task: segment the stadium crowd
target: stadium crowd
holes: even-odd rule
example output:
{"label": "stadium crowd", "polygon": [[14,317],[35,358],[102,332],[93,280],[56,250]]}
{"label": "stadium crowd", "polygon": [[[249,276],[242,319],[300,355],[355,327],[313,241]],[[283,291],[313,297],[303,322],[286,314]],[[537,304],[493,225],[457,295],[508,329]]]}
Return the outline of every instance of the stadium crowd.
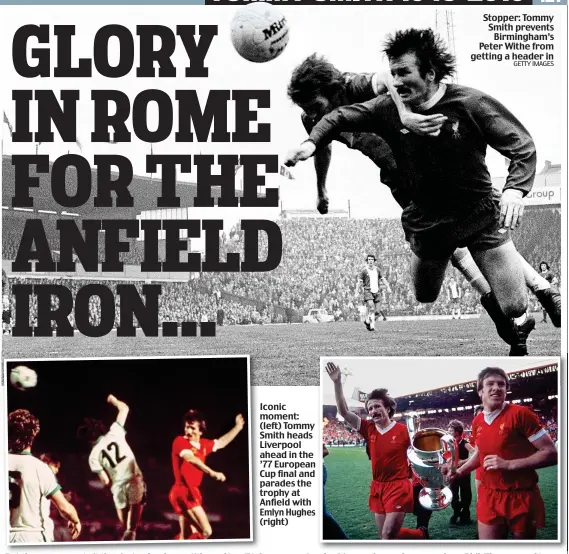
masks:
{"label": "stadium crowd", "polygon": [[356,445],[364,444],[363,440],[356,431],[344,422],[340,422],[337,418],[330,418],[323,427],[323,442],[328,446],[333,446]]}
{"label": "stadium crowd", "polygon": [[[325,424],[323,428],[323,442],[329,446],[352,445],[364,444],[361,438],[355,430],[344,421],[339,421],[335,415],[335,407],[324,407],[325,417]],[[454,409],[440,409],[420,414],[421,428],[434,428],[446,430],[451,420],[460,420],[464,425],[465,435],[469,437],[471,430],[471,424],[474,417],[473,409],[465,409],[455,407]],[[529,407],[538,415],[543,426],[547,431],[554,442],[558,440],[557,409],[558,405],[557,398],[536,397],[531,400],[516,401],[517,404]],[[360,417],[367,418],[367,413],[362,408],[359,412]],[[400,416],[395,415],[397,420],[404,424],[404,413]]]}
{"label": "stadium crowd", "polygon": [[[382,290],[387,315],[439,315],[452,313],[452,300],[447,286],[451,276],[455,277],[459,290],[462,314],[473,314],[482,312],[478,295],[454,268],[449,268],[440,297],[433,304],[420,304],[415,301],[408,270],[409,247],[404,239],[399,220],[390,219],[312,218],[284,219],[278,221],[283,236],[283,252],[281,264],[274,271],[253,273],[201,273],[189,282],[161,281],[160,321],[219,321],[220,309],[226,324],[275,323],[301,320],[302,315],[312,308],[324,308],[338,320],[360,320],[361,297],[356,294],[357,276],[363,266],[366,254],[375,253],[379,267],[390,286],[392,293]],[[555,209],[528,210],[521,229],[515,233],[515,241],[519,250],[534,268],[545,259],[558,279],[560,274],[560,214]],[[5,226],[3,238],[3,260],[15,259],[24,221],[12,213],[9,218],[14,225]],[[237,226],[222,236],[220,260],[224,260],[228,251],[243,254],[243,233]],[[120,257],[125,264],[140,264],[143,258],[143,242],[131,241],[131,250]],[[57,282],[69,286],[73,292],[90,281],[60,277]],[[100,316],[100,303],[98,297],[92,297],[89,315],[95,324]],[[59,244],[52,238],[57,235],[49,231],[51,223],[46,228],[53,255],[57,260]],[[268,249],[266,235],[261,233],[259,259],[263,261]],[[46,281],[12,276],[9,283],[37,283]],[[531,309],[541,309],[532,295]],[[121,281],[104,281],[113,289]],[[134,281],[139,289],[145,281]],[[32,302],[32,323],[35,308]],[[104,253],[101,247],[100,260]]]}

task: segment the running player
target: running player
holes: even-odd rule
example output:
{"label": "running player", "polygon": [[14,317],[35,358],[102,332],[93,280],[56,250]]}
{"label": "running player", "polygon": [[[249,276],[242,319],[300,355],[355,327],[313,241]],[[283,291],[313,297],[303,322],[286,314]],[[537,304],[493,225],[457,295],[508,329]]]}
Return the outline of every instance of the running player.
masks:
{"label": "running player", "polygon": [[[547,285],[536,292],[536,295],[545,294],[547,295],[548,290],[550,294],[559,295],[559,291],[557,287],[558,283],[558,279],[552,272],[548,263],[543,260],[540,264],[540,275]],[[561,323],[559,318],[556,319],[556,314],[552,314],[551,317],[552,322],[556,327],[560,327]],[[544,308],[542,322],[547,322],[548,311]]]}
{"label": "running player", "polygon": [[144,482],[142,473],[137,463],[133,452],[126,440],[125,424],[129,411],[129,406],[111,394],[106,401],[118,410],[116,418],[107,432],[103,423],[96,420],[89,420],[79,430],[79,436],[87,440],[92,446],[89,458],[89,465],[92,472],[96,473],[100,481],[111,490],[118,518],[123,530],[122,541],[136,541],[136,534],[141,518],[146,498],[146,486]]}
{"label": "running player", "polygon": [[40,421],[27,410],[20,409],[10,413],[8,417],[8,445],[9,449],[8,460],[10,526],[9,531],[9,543],[41,543],[53,541],[53,523],[50,519],[50,501],[54,504],[62,516],[68,523],[72,539],[77,539],[81,531],[81,523],[76,510],[63,494],[54,473],[47,464],[32,455],[31,448],[40,428]]}
{"label": "running player", "polygon": [[[387,90],[378,74],[364,74],[342,73],[323,58],[312,55],[294,70],[288,89],[289,97],[303,109],[302,120],[309,133],[321,118],[336,108],[354,103],[366,101]],[[495,322],[500,337],[512,346],[511,355],[522,355],[528,352],[524,342],[536,323],[531,317],[520,316],[518,333],[512,332],[510,320],[502,312],[487,281],[466,249],[456,249],[451,262],[460,270],[475,289],[482,295],[481,302]],[[382,139],[370,133],[356,131],[336,133],[334,139],[362,152],[380,167],[383,182],[389,186],[395,199],[405,209],[410,203],[409,191],[405,190],[397,177],[393,155]],[[561,302],[559,292],[546,290],[547,286],[535,281],[540,275],[520,256],[522,268],[526,282],[552,317],[560,321]],[[328,200],[326,189],[326,179],[331,157],[331,149],[329,145],[317,148],[314,160],[317,178],[318,194],[318,210],[327,214]],[[437,114],[425,116],[399,110],[399,114],[404,125],[417,134],[437,134],[446,118]],[[295,154],[287,163],[296,163]],[[400,101],[395,103],[399,109]]]}
{"label": "running player", "polygon": [[223,473],[214,471],[205,462],[206,458],[212,453],[224,448],[235,439],[239,432],[243,429],[245,422],[241,413],[235,417],[235,426],[220,438],[213,440],[201,438],[206,429],[205,421],[200,413],[195,410],[189,410],[184,417],[184,435],[176,437],[172,446],[172,463],[175,482],[169,494],[169,500],[179,518],[180,532],[176,538],[180,540],[193,539],[208,539],[212,533],[212,529],[206,513],[202,505],[202,497],[200,486],[204,473],[221,483],[227,479]]}
{"label": "running player", "polygon": [[359,275],[356,287],[358,294],[361,288],[363,288],[363,296],[367,311],[366,317],[364,321],[366,327],[368,331],[375,331],[375,321],[381,315],[384,321],[387,319],[385,314],[382,310],[382,296],[381,285],[383,284],[386,288],[387,292],[391,292],[390,286],[386,279],[382,276],[380,271],[376,264],[376,257],[372,254],[366,255],[366,266]]}
{"label": "running player", "polygon": [[460,303],[461,295],[461,291],[455,278],[451,276],[447,285],[447,290],[450,302],[451,302],[451,311],[452,319],[456,318],[461,320],[461,308]]}
{"label": "running player", "polygon": [[367,443],[372,464],[372,480],[370,488],[369,505],[370,510],[374,515],[380,539],[384,540],[409,539],[429,539],[427,531],[424,527],[414,530],[402,527],[405,513],[413,513],[413,490],[409,475],[409,466],[407,456],[407,450],[410,445],[409,434],[405,425],[393,421],[396,405],[395,401],[388,395],[386,389],[376,389],[367,396],[366,405],[371,421],[362,419],[356,414],[349,411],[342,387],[340,368],[332,362],[327,362],[326,371],[334,383],[335,397],[339,413],[349,424],[357,430]]}
{"label": "running player", "polygon": [[478,535],[480,540],[493,540],[506,539],[509,530],[517,540],[536,538],[536,529],[545,525],[545,507],[537,484],[538,480],[536,469],[557,464],[557,449],[536,415],[532,410],[524,406],[506,403],[506,397],[509,386],[508,376],[502,369],[491,367],[480,371],[477,380],[477,390],[485,410],[474,418],[472,430],[475,437],[477,450],[467,463],[460,467],[450,477],[451,481],[466,476],[478,466],[482,467],[481,483],[478,489],[477,514],[478,524]]}

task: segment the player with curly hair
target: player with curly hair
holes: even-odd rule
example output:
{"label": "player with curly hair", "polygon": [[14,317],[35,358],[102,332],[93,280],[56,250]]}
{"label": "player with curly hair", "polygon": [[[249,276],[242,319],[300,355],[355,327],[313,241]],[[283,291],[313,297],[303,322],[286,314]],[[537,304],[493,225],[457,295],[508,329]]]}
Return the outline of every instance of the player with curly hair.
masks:
{"label": "player with curly hair", "polygon": [[8,414],[8,447],[9,509],[10,513],[9,524],[9,543],[44,543],[53,541],[52,525],[49,516],[50,501],[55,505],[61,515],[68,523],[72,539],[77,539],[81,531],[81,523],[75,507],[65,498],[54,473],[46,463],[32,455],[31,450],[34,441],[40,430],[40,420],[27,410],[19,409]]}
{"label": "player with curly hair", "polygon": [[371,419],[363,419],[348,409],[342,386],[340,368],[332,362],[328,362],[325,369],[333,382],[337,407],[340,414],[363,438],[369,446],[369,454],[372,466],[372,481],[370,486],[369,505],[370,511],[374,514],[380,540],[422,540],[430,538],[426,527],[411,529],[401,527],[406,513],[412,513],[414,508],[413,489],[409,476],[409,467],[406,449],[411,445],[408,431],[405,425],[396,422],[392,419],[396,409],[396,401],[389,396],[387,389],[375,389],[367,397],[365,405]]}

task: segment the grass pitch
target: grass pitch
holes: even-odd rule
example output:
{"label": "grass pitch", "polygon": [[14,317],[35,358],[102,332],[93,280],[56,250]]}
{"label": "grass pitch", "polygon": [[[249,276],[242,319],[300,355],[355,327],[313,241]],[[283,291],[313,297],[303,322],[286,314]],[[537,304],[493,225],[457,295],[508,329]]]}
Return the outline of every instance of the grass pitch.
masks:
{"label": "grass pitch", "polygon": [[[4,337],[3,348],[5,358],[15,358],[135,356],[234,355],[251,355],[252,385],[319,385],[319,356],[460,356],[464,357],[489,356],[508,356],[509,347],[500,340],[490,319],[484,316],[478,319],[459,320],[397,321],[378,322],[376,332],[366,332],[363,323],[351,322],[320,324],[223,326],[216,329],[216,337],[173,338],[161,337],[146,337],[140,334],[135,338],[117,338],[114,332],[102,338],[91,338],[80,335],[73,337]],[[560,330],[549,324],[538,324],[528,340],[529,354],[533,356],[552,356],[560,354]]]}
{"label": "grass pitch", "polygon": [[[368,508],[369,485],[371,478],[371,465],[364,448],[348,447],[350,448],[330,448],[330,454],[325,461],[328,471],[328,480],[326,486],[326,503],[329,511],[339,523],[351,540],[378,540],[377,531],[374,519]],[[558,468],[555,466],[538,470],[539,478],[539,485],[546,509],[546,528],[538,530],[537,540],[558,540]],[[460,525],[449,526],[449,520],[452,514],[452,508],[433,513],[429,526],[430,539],[435,541],[452,540],[476,540],[476,525],[458,526]],[[412,514],[407,514],[403,526],[414,529],[416,525],[416,517]],[[473,500],[471,506],[471,517],[475,520],[476,495],[474,485],[474,475],[472,475]]]}

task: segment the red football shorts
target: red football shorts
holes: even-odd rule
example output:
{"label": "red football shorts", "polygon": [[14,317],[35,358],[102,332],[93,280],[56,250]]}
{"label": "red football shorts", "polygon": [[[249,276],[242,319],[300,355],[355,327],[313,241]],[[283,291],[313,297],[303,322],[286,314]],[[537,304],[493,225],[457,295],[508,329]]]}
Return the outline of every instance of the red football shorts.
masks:
{"label": "red football shorts", "polygon": [[482,476],[483,470],[482,466],[479,466],[475,471],[475,480],[480,481],[482,480]]}
{"label": "red football shorts", "polygon": [[545,526],[545,507],[538,487],[532,490],[516,490],[508,491],[488,489],[482,482],[478,490],[477,513],[477,520],[487,525],[506,525],[513,532],[528,532],[536,528],[541,528]]}
{"label": "red football shorts", "polygon": [[202,496],[199,487],[187,487],[184,485],[174,485],[169,494],[169,500],[175,512],[180,515],[191,509],[202,505]]}
{"label": "red football shorts", "polygon": [[369,506],[371,513],[382,514],[396,512],[413,513],[413,489],[410,480],[406,479],[397,480],[384,482],[372,481],[370,487]]}

